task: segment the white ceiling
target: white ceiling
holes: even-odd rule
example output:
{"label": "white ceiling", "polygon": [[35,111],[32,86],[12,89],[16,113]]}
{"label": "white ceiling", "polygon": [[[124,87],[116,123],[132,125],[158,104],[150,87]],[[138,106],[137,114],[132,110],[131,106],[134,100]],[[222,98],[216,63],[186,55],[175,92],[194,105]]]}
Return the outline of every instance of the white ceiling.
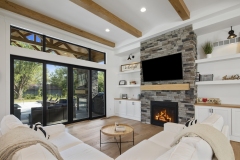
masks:
{"label": "white ceiling", "polygon": [[[98,17],[68,0],[10,0],[10,1],[25,7],[63,22],[96,35],[116,43],[117,46],[125,41],[132,40],[132,41],[137,40],[137,38],[124,31],[104,20]],[[97,3],[114,14],[139,30],[143,32],[143,36],[147,34],[157,26],[161,26],[172,23],[177,22],[182,22],[181,18],[178,15],[174,9],[171,5],[168,0],[93,0]],[[230,6],[240,2],[240,0],[219,0],[184,0],[192,15],[195,16],[206,11],[204,10],[211,10],[211,8],[222,7],[222,8],[226,7],[225,2]],[[141,7],[146,7],[147,11],[144,13],[140,12]],[[105,32],[106,27],[110,29],[110,32]]]}

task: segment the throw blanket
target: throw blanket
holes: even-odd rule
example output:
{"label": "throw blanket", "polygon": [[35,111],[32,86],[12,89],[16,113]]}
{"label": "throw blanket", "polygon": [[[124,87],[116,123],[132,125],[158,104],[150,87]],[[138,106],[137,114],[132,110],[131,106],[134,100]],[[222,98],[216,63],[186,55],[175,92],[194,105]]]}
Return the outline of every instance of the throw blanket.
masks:
{"label": "throw blanket", "polygon": [[213,127],[205,124],[195,124],[197,125],[193,125],[184,129],[176,136],[174,141],[173,144],[174,144],[178,143],[181,139],[183,137],[187,137],[198,136],[204,140],[210,145],[214,152],[217,159],[220,160],[235,160],[235,158],[233,150],[231,145],[225,135]]}
{"label": "throw blanket", "polygon": [[18,151],[22,149],[38,143],[44,147],[51,153],[59,160],[63,160],[59,153],[59,152],[55,146],[50,142],[42,135],[41,135],[37,132],[29,128],[23,127],[22,126],[13,129],[6,134],[1,137],[0,138],[0,160],[12,160],[13,155]]}

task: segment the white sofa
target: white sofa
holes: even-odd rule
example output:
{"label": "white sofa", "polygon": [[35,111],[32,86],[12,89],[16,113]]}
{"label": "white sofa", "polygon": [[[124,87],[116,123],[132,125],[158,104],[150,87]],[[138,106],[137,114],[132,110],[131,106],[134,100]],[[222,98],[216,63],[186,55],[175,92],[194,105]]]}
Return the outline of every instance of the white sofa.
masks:
{"label": "white sofa", "polygon": [[[185,126],[181,124],[169,123],[164,123],[164,131],[161,132],[148,139],[141,142],[127,151],[123,153],[123,154],[116,158],[116,160],[212,160],[213,152],[209,144],[205,141],[198,137],[187,137],[182,139],[175,147],[170,147],[174,140],[174,138]],[[222,132],[229,140],[228,126],[224,126],[223,118],[219,115],[213,114],[201,123],[210,125]]]}
{"label": "white sofa", "polygon": [[[61,124],[56,125],[48,126],[44,127],[44,129],[49,136],[50,134],[50,138],[49,141],[51,141],[58,149],[60,153],[60,154],[64,160],[77,160],[81,159],[86,160],[113,160],[112,158],[106,155],[100,151],[84,143],[70,134],[65,131],[65,126]],[[21,150],[15,153],[13,160],[56,160],[56,158],[47,150],[41,146],[42,145],[37,144]],[[8,131],[18,126],[23,126],[22,122],[15,117],[11,115],[7,115],[9,116],[5,116],[1,122],[0,136],[4,134],[7,134]]]}

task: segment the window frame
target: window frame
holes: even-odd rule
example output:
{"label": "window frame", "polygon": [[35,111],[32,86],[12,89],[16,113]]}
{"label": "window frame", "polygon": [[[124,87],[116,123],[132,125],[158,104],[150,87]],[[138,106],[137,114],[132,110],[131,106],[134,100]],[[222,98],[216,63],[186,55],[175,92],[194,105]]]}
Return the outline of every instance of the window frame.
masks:
{"label": "window frame", "polygon": [[[106,94],[107,94],[106,86],[107,82],[106,76],[107,72],[105,69],[101,69],[97,68],[83,66],[79,65],[75,65],[64,63],[57,62],[46,60],[32,58],[13,55],[10,55],[10,114],[14,114],[14,64],[14,60],[20,60],[34,62],[42,63],[43,65],[43,82],[42,86],[43,96],[43,112],[42,123],[45,127],[47,124],[47,106],[46,102],[47,92],[46,83],[47,85],[46,79],[47,67],[46,69],[47,64],[51,64],[56,65],[68,67],[68,117],[68,121],[61,124],[69,124],[86,120],[90,120],[95,119],[106,117],[106,113],[107,111],[106,106],[107,98]],[[89,87],[89,91],[88,96],[90,97],[89,102],[89,116],[88,118],[73,120],[73,88],[73,84],[72,80],[73,76],[73,68],[77,68],[86,69],[90,71],[89,80],[90,78]],[[92,88],[92,70],[95,70],[104,72],[104,96],[105,100],[104,107],[104,115],[99,116],[95,117],[92,117]]]}
{"label": "window frame", "polygon": [[[32,31],[26,29],[22,29],[22,28],[11,25],[10,26],[10,46],[12,46],[11,43],[11,34],[12,34],[11,30],[12,28],[25,31],[28,32],[42,36],[43,40],[42,41],[42,52],[48,53],[46,51],[47,46],[46,48],[46,38],[50,38],[54,40],[60,41],[66,43],[77,46],[78,47],[84,48],[88,50],[88,60],[84,60],[86,61],[90,61],[96,63],[98,63],[93,61],[92,60],[91,51],[96,51],[100,53],[104,54],[104,63],[102,64],[106,65],[106,53],[101,51],[100,51],[90,48],[77,44],[64,40],[56,38],[53,37],[48,35],[42,34]],[[82,58],[81,60],[83,60]]]}

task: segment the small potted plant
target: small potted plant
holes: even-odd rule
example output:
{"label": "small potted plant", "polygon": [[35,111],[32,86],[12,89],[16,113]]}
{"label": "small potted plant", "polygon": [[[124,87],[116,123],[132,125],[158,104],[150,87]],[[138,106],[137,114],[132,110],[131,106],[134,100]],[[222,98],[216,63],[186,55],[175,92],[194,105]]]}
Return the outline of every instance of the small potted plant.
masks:
{"label": "small potted plant", "polygon": [[202,48],[204,52],[207,56],[207,58],[211,58],[212,56],[212,54],[211,54],[213,50],[213,44],[209,41],[205,42],[202,46]]}

